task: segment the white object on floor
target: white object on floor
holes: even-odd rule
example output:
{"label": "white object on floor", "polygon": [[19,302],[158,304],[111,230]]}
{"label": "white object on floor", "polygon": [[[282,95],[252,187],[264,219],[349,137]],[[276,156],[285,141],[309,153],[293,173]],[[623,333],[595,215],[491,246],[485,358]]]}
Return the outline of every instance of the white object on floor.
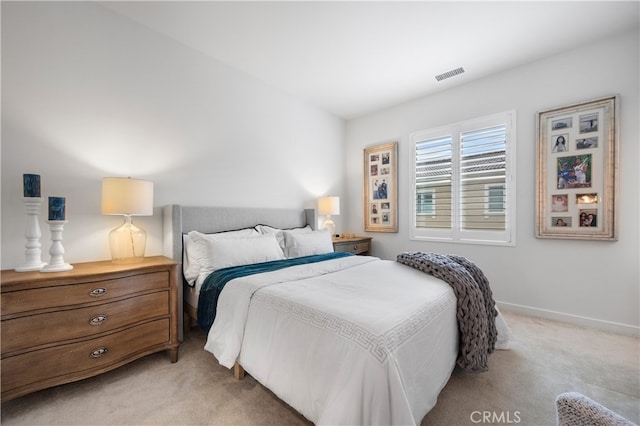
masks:
{"label": "white object on floor", "polygon": [[496,318],[496,324],[497,334],[496,349],[501,350],[507,350],[511,349],[511,332],[504,318],[496,306],[496,310],[498,311],[498,315]]}

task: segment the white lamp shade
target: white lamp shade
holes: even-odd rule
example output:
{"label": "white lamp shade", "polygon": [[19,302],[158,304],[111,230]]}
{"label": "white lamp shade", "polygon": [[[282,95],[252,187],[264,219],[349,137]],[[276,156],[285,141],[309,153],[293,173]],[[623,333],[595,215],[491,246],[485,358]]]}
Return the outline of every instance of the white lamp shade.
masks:
{"label": "white lamp shade", "polygon": [[329,196],[327,197],[323,197],[318,200],[318,213],[321,215],[340,215],[340,201],[339,197],[335,196]]}
{"label": "white lamp shade", "polygon": [[149,216],[153,214],[153,183],[148,181],[129,178],[123,178],[109,177],[102,180],[102,213],[106,215],[124,215]]}

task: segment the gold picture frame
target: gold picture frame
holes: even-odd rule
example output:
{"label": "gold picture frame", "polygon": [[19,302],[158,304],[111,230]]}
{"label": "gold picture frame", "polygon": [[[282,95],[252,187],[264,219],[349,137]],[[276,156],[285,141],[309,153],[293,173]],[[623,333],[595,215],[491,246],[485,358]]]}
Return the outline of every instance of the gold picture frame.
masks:
{"label": "gold picture frame", "polygon": [[397,142],[393,142],[366,148],[364,150],[364,230],[370,232],[398,232],[397,183]]}
{"label": "gold picture frame", "polygon": [[537,114],[537,154],[536,173],[537,177],[536,206],[536,237],[543,238],[598,240],[617,240],[618,168],[618,125],[617,120],[619,100],[616,95],[579,104],[542,111]]}

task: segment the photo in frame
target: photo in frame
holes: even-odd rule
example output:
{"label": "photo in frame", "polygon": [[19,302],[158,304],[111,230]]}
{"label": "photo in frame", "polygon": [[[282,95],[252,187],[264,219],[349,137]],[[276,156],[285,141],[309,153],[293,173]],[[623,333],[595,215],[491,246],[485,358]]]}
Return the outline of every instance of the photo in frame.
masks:
{"label": "photo in frame", "polygon": [[575,105],[537,112],[536,213],[536,237],[541,238],[600,240],[617,240],[618,166],[619,151],[617,115],[619,107],[618,96],[612,96]]}
{"label": "photo in frame", "polygon": [[371,232],[398,232],[397,206],[397,142],[364,148],[364,230]]}

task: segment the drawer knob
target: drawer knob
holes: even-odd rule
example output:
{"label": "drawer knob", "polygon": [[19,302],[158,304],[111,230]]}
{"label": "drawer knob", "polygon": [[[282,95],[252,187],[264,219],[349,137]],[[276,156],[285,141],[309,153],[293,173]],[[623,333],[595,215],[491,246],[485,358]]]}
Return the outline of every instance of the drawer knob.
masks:
{"label": "drawer knob", "polygon": [[354,251],[357,251],[358,249],[358,245],[354,245],[353,248]]}
{"label": "drawer knob", "polygon": [[92,289],[89,293],[90,296],[94,297],[98,297],[103,295],[107,293],[107,289],[105,288],[94,288],[96,289]]}
{"label": "drawer knob", "polygon": [[93,317],[89,320],[89,325],[90,325],[94,326],[99,325],[106,321],[108,318],[106,314],[100,314]]}
{"label": "drawer knob", "polygon": [[108,351],[109,350],[105,347],[99,347],[90,352],[90,357],[95,359],[104,356]]}

